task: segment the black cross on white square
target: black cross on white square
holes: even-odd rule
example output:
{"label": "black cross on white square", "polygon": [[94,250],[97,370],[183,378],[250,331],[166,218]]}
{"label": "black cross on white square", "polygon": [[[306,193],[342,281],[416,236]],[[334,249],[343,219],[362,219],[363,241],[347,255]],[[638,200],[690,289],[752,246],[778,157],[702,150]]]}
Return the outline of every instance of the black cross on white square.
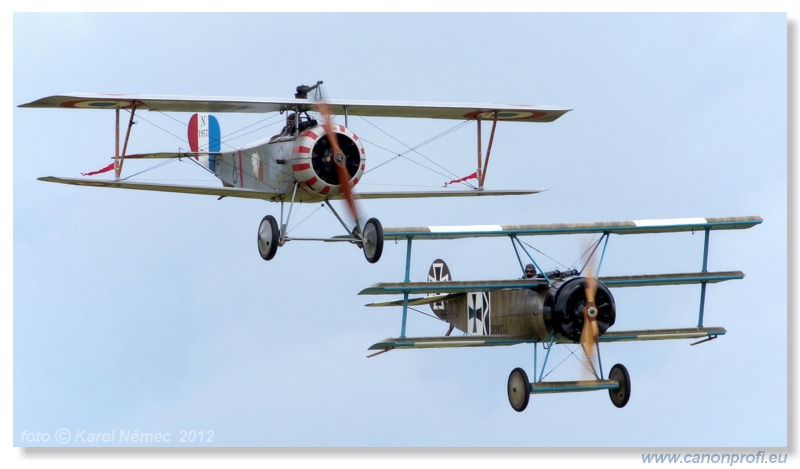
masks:
{"label": "black cross on white square", "polygon": [[[428,277],[428,281],[430,282],[451,281],[450,272],[445,262],[440,259],[436,259],[429,268]],[[434,312],[439,311],[445,311],[444,302],[436,302],[430,305]]]}
{"label": "black cross on white square", "polygon": [[469,292],[467,296],[468,322],[468,334],[473,335],[489,335],[490,327],[490,300],[488,292]]}

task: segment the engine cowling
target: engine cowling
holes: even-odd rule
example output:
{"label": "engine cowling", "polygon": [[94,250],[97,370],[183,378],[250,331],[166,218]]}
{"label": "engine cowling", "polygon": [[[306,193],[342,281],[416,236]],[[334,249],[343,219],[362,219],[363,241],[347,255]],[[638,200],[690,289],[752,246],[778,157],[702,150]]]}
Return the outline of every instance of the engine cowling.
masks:
{"label": "engine cowling", "polygon": [[[295,141],[291,158],[292,171],[295,178],[308,193],[325,197],[333,197],[339,194],[341,185],[332,149],[323,126],[315,126],[300,133]],[[332,131],[336,133],[339,146],[345,155],[345,166],[350,177],[351,188],[356,185],[364,172],[365,164],[365,151],[359,139],[352,131],[341,125],[331,125]]]}
{"label": "engine cowling", "polygon": [[[545,311],[549,311],[549,325],[555,334],[576,342],[580,339],[584,319],[583,310],[586,303],[585,284],[585,277],[575,277],[550,289],[544,303]],[[615,322],[616,311],[614,299],[607,287],[598,281],[595,302],[598,308],[597,323],[600,336]]]}

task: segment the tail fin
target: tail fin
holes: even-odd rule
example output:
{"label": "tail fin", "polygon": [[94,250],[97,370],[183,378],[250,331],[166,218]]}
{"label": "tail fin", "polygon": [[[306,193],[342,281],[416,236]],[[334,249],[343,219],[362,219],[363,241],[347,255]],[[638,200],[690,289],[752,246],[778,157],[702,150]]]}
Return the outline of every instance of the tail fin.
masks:
{"label": "tail fin", "polygon": [[[489,291],[478,291],[476,292],[468,292],[462,297],[452,299],[445,301],[435,302],[430,304],[432,310],[436,316],[450,323],[451,327],[446,335],[450,334],[455,326],[469,335],[491,335],[491,297]],[[428,270],[428,282],[453,281],[448,265],[441,259],[435,259]]]}
{"label": "tail fin", "polygon": [[[428,272],[428,282],[450,281],[452,280],[449,268],[443,259],[435,259],[431,265]],[[441,318],[445,315],[445,306],[444,302],[431,303],[430,307],[435,314]]]}
{"label": "tail fin", "polygon": [[[215,116],[207,114],[196,114],[191,116],[188,126],[188,140],[191,152],[220,152],[221,146],[221,133],[219,123]],[[215,173],[215,159],[214,155],[202,155],[196,158],[203,166]]]}

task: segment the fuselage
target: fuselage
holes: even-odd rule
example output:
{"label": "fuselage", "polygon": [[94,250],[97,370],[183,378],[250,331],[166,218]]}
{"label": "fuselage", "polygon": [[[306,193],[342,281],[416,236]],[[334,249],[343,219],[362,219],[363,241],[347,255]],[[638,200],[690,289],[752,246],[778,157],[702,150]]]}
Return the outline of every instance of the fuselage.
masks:
{"label": "fuselage", "polygon": [[[285,131],[273,137],[257,141],[233,151],[223,152],[215,158],[214,173],[225,186],[276,193],[274,200],[293,200],[299,202],[318,202],[336,197],[339,193],[340,183],[334,155],[323,125],[312,125],[300,131]],[[357,184],[365,169],[365,152],[357,136],[343,126],[333,125],[332,130],[345,157],[344,164],[350,177],[348,182],[352,187]]]}
{"label": "fuselage", "polygon": [[[568,276],[560,278],[552,279],[552,286],[544,286],[537,288],[507,289],[479,292],[472,292],[457,296],[449,301],[432,305],[434,313],[458,329],[470,335],[499,335],[530,338],[543,341],[554,335],[559,341],[578,342],[584,321],[583,310],[586,304],[585,287],[585,278],[577,276]],[[615,306],[613,297],[608,289],[598,281],[597,290],[597,306],[599,311],[597,319],[600,335],[615,322]]]}

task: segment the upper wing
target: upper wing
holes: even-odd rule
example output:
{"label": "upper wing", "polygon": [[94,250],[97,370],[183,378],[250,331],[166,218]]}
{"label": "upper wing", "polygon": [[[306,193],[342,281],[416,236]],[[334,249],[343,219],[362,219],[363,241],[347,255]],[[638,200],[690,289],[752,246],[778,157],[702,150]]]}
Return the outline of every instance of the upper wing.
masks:
{"label": "upper wing", "polygon": [[744,217],[712,218],[689,218],[642,220],[615,222],[521,225],[481,225],[408,227],[384,228],[384,238],[399,240],[410,237],[416,239],[450,239],[474,237],[521,236],[602,233],[625,234],[658,233],[688,231],[735,229],[746,229],[763,222],[760,216],[748,216]]}
{"label": "upper wing", "polygon": [[257,191],[248,189],[221,187],[188,186],[180,185],[146,183],[108,180],[98,180],[75,178],[41,177],[41,181],[93,187],[104,187],[179,193],[210,195],[229,197],[270,200],[283,194],[280,192]]}
{"label": "upper wing", "polygon": [[[45,97],[18,107],[39,108],[127,109],[134,107],[165,112],[229,112],[260,113],[284,111],[297,108],[301,110],[313,110],[317,102],[306,99],[278,98],[204,97],[140,95],[96,94],[75,93]],[[496,118],[501,121],[534,122],[552,122],[571,109],[553,106],[525,105],[483,104],[430,103],[335,100],[326,101],[334,114],[342,114],[382,117],[398,117],[452,119],[460,120],[481,117],[487,119]]]}

